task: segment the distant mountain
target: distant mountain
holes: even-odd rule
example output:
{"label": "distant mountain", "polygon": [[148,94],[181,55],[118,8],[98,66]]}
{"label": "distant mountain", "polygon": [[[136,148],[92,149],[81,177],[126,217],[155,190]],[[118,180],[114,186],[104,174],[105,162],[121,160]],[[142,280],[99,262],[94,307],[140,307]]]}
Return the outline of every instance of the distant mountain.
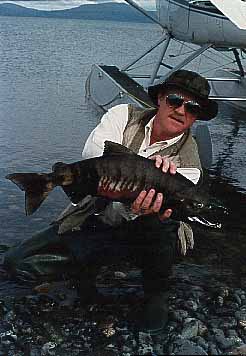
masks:
{"label": "distant mountain", "polygon": [[[82,5],[76,8],[68,9],[64,10],[46,11],[32,9],[10,3],[0,4],[0,16],[8,16],[29,17],[64,18],[76,19],[93,20],[120,21],[147,22],[151,22],[152,21],[132,7],[126,4],[120,3],[114,3],[110,2],[108,3],[99,4],[91,5]],[[153,16],[155,16],[155,11],[148,11]]]}

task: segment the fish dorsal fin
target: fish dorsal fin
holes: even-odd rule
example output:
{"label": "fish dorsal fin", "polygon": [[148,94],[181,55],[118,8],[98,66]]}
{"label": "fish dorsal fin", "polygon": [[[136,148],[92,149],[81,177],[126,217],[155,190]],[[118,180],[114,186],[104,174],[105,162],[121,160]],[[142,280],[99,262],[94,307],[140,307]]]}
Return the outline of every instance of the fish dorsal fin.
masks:
{"label": "fish dorsal fin", "polygon": [[136,155],[137,154],[128,148],[122,145],[121,144],[106,140],[104,144],[104,150],[103,155],[113,155],[128,154],[132,154]]}

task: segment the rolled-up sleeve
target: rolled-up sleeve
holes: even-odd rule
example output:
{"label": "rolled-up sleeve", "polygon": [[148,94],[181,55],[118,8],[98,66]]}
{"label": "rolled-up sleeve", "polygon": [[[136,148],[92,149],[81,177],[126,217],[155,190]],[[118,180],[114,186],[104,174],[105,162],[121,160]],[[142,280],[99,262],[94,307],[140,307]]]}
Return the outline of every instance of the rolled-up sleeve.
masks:
{"label": "rolled-up sleeve", "polygon": [[190,180],[195,184],[197,184],[198,183],[201,176],[201,170],[197,168],[193,168],[194,167],[190,168],[177,168],[177,172],[181,174],[186,177],[186,178]]}
{"label": "rolled-up sleeve", "polygon": [[82,158],[85,159],[103,155],[104,143],[107,140],[121,144],[123,139],[123,133],[127,123],[128,119],[128,104],[122,104],[114,107],[108,110],[108,112],[103,115],[101,121],[91,133],[88,138],[85,144],[84,148],[82,152]]}

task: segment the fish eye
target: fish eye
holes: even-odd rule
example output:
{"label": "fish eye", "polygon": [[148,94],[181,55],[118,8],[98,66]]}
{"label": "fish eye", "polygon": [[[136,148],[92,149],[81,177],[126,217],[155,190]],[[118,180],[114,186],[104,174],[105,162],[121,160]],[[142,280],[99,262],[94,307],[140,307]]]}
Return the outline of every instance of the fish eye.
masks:
{"label": "fish eye", "polygon": [[204,207],[204,204],[202,203],[194,203],[194,205],[195,207],[200,209]]}

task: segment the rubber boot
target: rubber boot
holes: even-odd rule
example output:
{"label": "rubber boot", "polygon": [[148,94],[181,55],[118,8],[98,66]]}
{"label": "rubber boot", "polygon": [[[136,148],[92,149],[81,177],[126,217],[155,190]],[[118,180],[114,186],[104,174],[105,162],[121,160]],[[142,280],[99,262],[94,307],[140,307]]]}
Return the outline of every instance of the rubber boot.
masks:
{"label": "rubber boot", "polygon": [[85,269],[80,273],[80,277],[78,281],[77,288],[81,304],[85,305],[97,303],[99,298],[98,292],[96,286],[96,277],[98,272],[98,268],[89,267],[85,267]]}
{"label": "rubber boot", "polygon": [[168,302],[169,292],[160,292],[145,297],[145,300],[141,309],[141,313],[139,313],[139,318],[138,322],[140,330],[144,332],[148,333],[153,336],[161,333],[165,327],[167,323],[168,319]]}

